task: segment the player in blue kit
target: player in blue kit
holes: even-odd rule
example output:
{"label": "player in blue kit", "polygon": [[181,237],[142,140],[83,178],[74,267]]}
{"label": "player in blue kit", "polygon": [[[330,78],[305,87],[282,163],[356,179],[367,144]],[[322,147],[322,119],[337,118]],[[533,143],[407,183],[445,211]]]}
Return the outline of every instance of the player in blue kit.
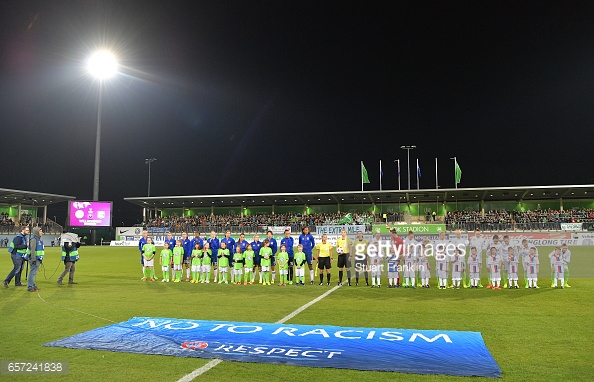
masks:
{"label": "player in blue kit", "polygon": [[285,237],[281,239],[280,246],[285,245],[288,256],[288,283],[289,285],[293,284],[294,262],[294,248],[293,250],[294,243],[294,239],[291,237],[290,230],[286,229],[284,232]]}
{"label": "player in blue kit", "polygon": [[244,253],[246,250],[249,243],[245,238],[245,234],[243,233],[241,233],[238,240],[235,244],[235,248],[237,248],[239,246],[241,248],[241,252]]}
{"label": "player in blue kit", "polygon": [[271,278],[270,282],[274,284],[276,272],[275,271],[276,258],[275,257],[278,250],[278,245],[276,239],[273,238],[273,234],[271,230],[267,230],[267,239],[269,242],[269,247],[272,251],[272,255],[270,259],[271,261]]}
{"label": "player in blue kit", "polygon": [[210,234],[210,236],[207,241],[211,250],[211,263],[213,268],[214,276],[214,283],[216,283],[218,278],[218,251],[220,247],[220,240],[216,237],[216,233],[213,229]]}
{"label": "player in blue kit", "polygon": [[302,234],[299,236],[298,243],[303,246],[303,253],[305,253],[308,266],[310,274],[311,285],[314,285],[314,271],[312,265],[313,257],[312,252],[315,245],[315,241],[313,236],[309,232],[309,227],[305,226],[302,230]]}
{"label": "player in blue kit", "polygon": [[259,282],[261,285],[262,281],[262,274],[261,265],[260,250],[262,247],[263,243],[259,240],[259,236],[257,233],[253,238],[254,241],[251,243],[252,247],[252,249],[254,252],[254,271],[252,274],[252,282],[256,281],[255,280],[256,268],[258,269],[259,278]]}
{"label": "player in blue kit", "polygon": [[190,281],[191,265],[191,257],[193,248],[191,244],[191,240],[188,237],[188,236],[187,232],[182,232],[182,236],[183,258],[183,263],[186,269],[186,281],[188,282]]}
{"label": "player in blue kit", "polygon": [[144,279],[145,277],[145,269],[144,262],[143,249],[142,251],[143,246],[148,243],[147,242],[148,233],[146,230],[142,230],[142,235],[139,241],[138,247],[140,252],[140,261],[142,266],[143,276],[144,277],[140,279]]}
{"label": "player in blue kit", "polygon": [[233,259],[233,255],[235,251],[236,244],[235,240],[231,237],[231,231],[226,229],[225,233],[225,237],[219,241],[222,243],[226,243],[226,247],[229,251],[230,253],[230,257],[229,261],[233,262],[232,261]]}
{"label": "player in blue kit", "polygon": [[201,249],[202,248],[204,247],[204,241],[200,236],[200,232],[196,231],[198,232],[195,232],[195,236],[191,241],[191,245],[192,249],[194,249],[196,244],[199,244]]}

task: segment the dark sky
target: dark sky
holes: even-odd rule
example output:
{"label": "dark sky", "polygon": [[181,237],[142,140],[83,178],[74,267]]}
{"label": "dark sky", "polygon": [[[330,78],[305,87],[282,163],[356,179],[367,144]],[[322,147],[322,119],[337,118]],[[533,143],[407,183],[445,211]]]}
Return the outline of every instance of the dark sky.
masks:
{"label": "dark sky", "polygon": [[372,183],[366,189],[378,189],[378,160],[383,159],[384,189],[397,189],[396,159],[401,159],[403,186],[406,178],[404,145],[418,145],[411,155],[412,164],[419,158],[422,173],[421,188],[435,188],[435,156],[439,159],[440,187],[454,187],[453,155],[457,157],[463,172],[461,187],[472,187],[591,183],[594,154],[594,6],[591,2],[443,1],[432,2],[258,1],[37,1],[19,0],[0,3],[0,124],[2,144],[1,187],[72,195],[84,200],[92,197],[98,86],[86,73],[85,60],[96,47],[110,47],[121,61],[121,73],[105,82],[103,96],[100,199],[116,201],[116,221],[141,216],[131,204],[122,201],[122,197],[147,195],[147,169],[144,158],[158,158],[152,167],[152,195],[360,190],[360,161],[364,160]]}

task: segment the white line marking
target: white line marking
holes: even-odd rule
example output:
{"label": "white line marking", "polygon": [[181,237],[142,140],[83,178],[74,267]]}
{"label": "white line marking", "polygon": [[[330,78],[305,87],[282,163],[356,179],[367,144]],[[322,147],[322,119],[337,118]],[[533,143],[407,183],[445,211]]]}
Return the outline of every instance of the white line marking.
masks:
{"label": "white line marking", "polygon": [[195,370],[178,380],[178,382],[189,382],[208,371],[223,361],[220,359],[213,359],[213,360],[209,362],[203,366]]}
{"label": "white line marking", "polygon": [[309,302],[297,309],[293,312],[276,322],[274,323],[277,324],[281,324],[291,319],[312,305],[318,302],[333,292],[341,286],[337,285],[315,299]]}
{"label": "white line marking", "polygon": [[[291,319],[309,307],[318,302],[341,287],[338,285],[319,296],[313,300],[305,304],[283,318],[274,323],[276,324],[281,324]],[[203,366],[195,370],[178,380],[178,382],[189,382],[200,376],[216,366],[222,362],[224,362],[220,359],[214,359]]]}

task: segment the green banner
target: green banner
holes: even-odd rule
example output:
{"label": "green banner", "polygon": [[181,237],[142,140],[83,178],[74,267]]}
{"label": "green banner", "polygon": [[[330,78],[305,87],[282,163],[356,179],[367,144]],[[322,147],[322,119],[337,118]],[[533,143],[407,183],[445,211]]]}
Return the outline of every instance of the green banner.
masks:
{"label": "green banner", "polygon": [[[438,234],[441,232],[446,232],[446,228],[445,224],[396,224],[389,227],[391,228],[395,228],[399,235],[406,235],[409,231],[413,231],[416,234]],[[373,233],[377,232],[377,229],[379,229],[381,234],[389,234],[389,230],[385,224],[373,224]]]}

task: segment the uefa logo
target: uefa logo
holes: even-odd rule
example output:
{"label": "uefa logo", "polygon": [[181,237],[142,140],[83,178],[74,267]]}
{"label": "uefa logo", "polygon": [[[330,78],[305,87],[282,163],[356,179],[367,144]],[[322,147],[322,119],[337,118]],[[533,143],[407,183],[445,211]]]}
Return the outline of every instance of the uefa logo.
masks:
{"label": "uefa logo", "polygon": [[181,348],[192,350],[197,350],[204,349],[208,347],[208,343],[201,341],[187,341],[181,344]]}

